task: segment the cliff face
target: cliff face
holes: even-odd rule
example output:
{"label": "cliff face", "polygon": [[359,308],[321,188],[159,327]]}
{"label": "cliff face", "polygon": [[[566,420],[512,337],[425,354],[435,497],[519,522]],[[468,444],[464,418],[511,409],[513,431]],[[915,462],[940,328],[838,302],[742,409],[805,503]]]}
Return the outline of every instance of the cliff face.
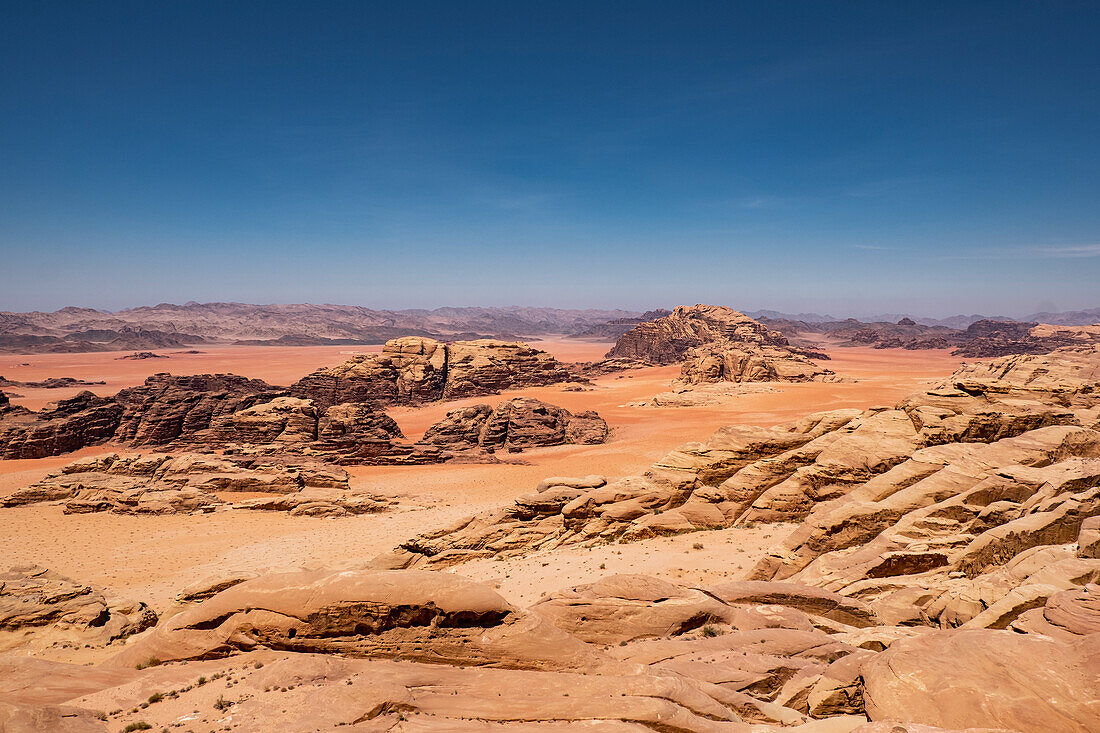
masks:
{"label": "cliff face", "polygon": [[485,339],[447,344],[428,338],[407,337],[388,341],[380,354],[358,356],[340,365],[321,369],[305,377],[290,388],[294,396],[312,400],[319,406],[325,407],[340,403],[373,401],[385,404],[410,404],[492,394],[508,389],[552,384],[572,380],[572,374],[551,355],[523,344]]}

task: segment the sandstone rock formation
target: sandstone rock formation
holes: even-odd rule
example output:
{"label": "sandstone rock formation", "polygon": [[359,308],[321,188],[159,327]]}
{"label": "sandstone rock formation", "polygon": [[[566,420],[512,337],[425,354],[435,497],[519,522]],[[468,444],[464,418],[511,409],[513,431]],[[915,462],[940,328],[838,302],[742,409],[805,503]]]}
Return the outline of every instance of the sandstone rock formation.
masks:
{"label": "sandstone rock formation", "polygon": [[222,417],[285,394],[265,382],[229,374],[178,376],[167,374],[157,374],[147,378],[142,386],[121,390],[115,399],[123,408],[123,415],[115,438],[119,441],[135,445],[164,445],[181,438],[197,439]]}
{"label": "sandstone rock formation", "polygon": [[21,408],[0,409],[0,458],[9,459],[38,458],[66,453],[83,447],[105,443],[114,436],[124,411],[121,405],[110,398],[101,398],[86,390],[72,398],[60,400],[35,413]]}
{"label": "sandstone rock formation", "polygon": [[493,394],[505,389],[546,385],[573,379],[571,373],[550,355],[521,343],[485,340],[445,343],[422,337],[404,337],[387,342],[381,353],[357,356],[341,365],[322,369],[305,377],[291,387],[291,394],[314,401],[320,408],[343,403],[376,402],[383,404],[410,404]]}
{"label": "sandstone rock formation", "polygon": [[47,641],[103,645],[144,630],[156,623],[158,616],[143,603],[107,597],[101,592],[41,566],[12,567],[0,574],[0,645],[9,646],[5,641],[9,635],[24,637],[28,635],[45,636]]}
{"label": "sandstone rock formation", "polygon": [[[614,576],[549,595],[526,612],[516,609],[487,587],[452,574],[417,571],[302,571],[228,577],[185,597],[186,603],[98,668],[77,675],[66,665],[0,660],[0,670],[13,682],[0,686],[0,703],[16,699],[26,710],[48,715],[48,705],[63,705],[74,715],[105,709],[116,728],[139,719],[166,726],[179,713],[158,704],[165,698],[180,699],[192,725],[207,727],[231,714],[246,730],[299,729],[353,724],[371,730],[564,730],[580,725],[598,730],[629,731],[658,730],[753,733],[775,730],[813,732],[982,730],[1057,731],[1092,730],[1097,723],[1096,633],[1061,641],[1039,633],[885,626],[865,601],[796,583],[734,582],[708,588],[688,587],[640,575]],[[186,664],[196,664],[205,676],[196,684]],[[53,692],[30,694],[54,678]]]}
{"label": "sandstone rock formation", "polygon": [[450,565],[478,557],[508,556],[567,545],[590,545],[748,523],[797,521],[802,523],[751,572],[752,579],[800,582],[866,601],[889,623],[1003,628],[1056,593],[1099,579],[1100,561],[1058,547],[1077,541],[1092,555],[1091,516],[1100,515],[1100,433],[1095,429],[1100,406],[1094,357],[1080,352],[1059,352],[1045,357],[1009,357],[995,364],[963,368],[940,388],[911,396],[893,408],[838,411],[809,416],[796,423],[764,430],[748,427],[723,428],[705,443],[689,444],[663,458],[646,473],[590,488],[550,487],[519,499],[511,506],[469,518],[451,527],[409,539],[386,563],[390,566]]}
{"label": "sandstone rock formation", "polygon": [[745,347],[721,341],[689,349],[685,354],[680,379],[689,384],[724,382],[803,382],[832,376],[832,371],[818,366],[808,358],[787,348],[767,345]]}
{"label": "sandstone rock formation", "polygon": [[488,405],[476,405],[451,411],[443,420],[430,427],[425,433],[422,442],[453,450],[479,449],[491,452],[496,450],[519,451],[527,448],[567,444],[593,444],[606,442],[609,431],[606,422],[594,412],[574,414],[562,408],[531,398],[516,398],[499,403],[494,409]]}
{"label": "sandstone rock formation", "polygon": [[1066,733],[1100,728],[1100,678],[1096,675],[1100,642],[1100,635],[1087,636],[1075,642],[1060,642],[1038,635],[989,630],[958,631],[910,637],[899,641],[865,665],[862,673],[867,714],[873,719],[891,718],[955,729],[985,727]]}
{"label": "sandstone rock formation", "polygon": [[611,361],[635,360],[656,364],[684,363],[681,377],[686,383],[783,381],[798,382],[829,376],[832,372],[813,363],[809,357],[827,359],[823,353],[792,346],[785,337],[743,314],[723,306],[696,305],[692,307],[679,306],[668,316],[640,324],[622,336],[606,357]]}
{"label": "sandstone rock formation", "polygon": [[788,342],[780,333],[770,330],[758,322],[739,312],[724,306],[697,305],[693,306],[677,306],[670,315],[639,324],[621,337],[607,354],[607,358],[626,358],[642,360],[654,364],[671,364],[682,360],[689,349],[716,342],[729,342],[754,345],[787,346]]}
{"label": "sandstone rock formation", "polygon": [[234,505],[243,508],[281,510],[301,515],[334,516],[382,511],[389,507],[389,501],[377,496],[349,491],[346,471],[315,461],[256,457],[184,453],[175,455],[157,454],[120,456],[111,454],[76,461],[35,484],[18,490],[0,499],[0,506],[9,507],[48,501],[63,501],[65,513],[86,513],[104,511],[126,514],[205,513],[232,506],[214,492],[259,492],[277,495],[277,498],[246,500]]}
{"label": "sandstone rock formation", "polygon": [[151,657],[161,661],[209,658],[257,648],[270,648],[307,653],[334,653],[354,657],[394,658],[460,665],[562,670],[586,668],[600,661],[592,650],[539,617],[516,610],[489,588],[457,576],[420,571],[340,572],[304,571],[295,573],[273,574],[241,582],[165,620],[152,635],[127,648],[111,662],[117,666],[131,666]]}

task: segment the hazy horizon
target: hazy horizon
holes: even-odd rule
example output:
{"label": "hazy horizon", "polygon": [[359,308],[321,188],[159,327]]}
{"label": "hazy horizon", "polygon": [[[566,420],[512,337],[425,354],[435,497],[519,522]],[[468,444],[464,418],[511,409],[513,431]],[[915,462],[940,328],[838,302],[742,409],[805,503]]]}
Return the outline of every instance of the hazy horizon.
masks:
{"label": "hazy horizon", "polygon": [[6,142],[0,182],[0,311],[54,310],[71,304],[110,310],[162,302],[335,303],[390,309],[464,304],[631,309],[709,302],[745,309],[831,314],[1006,315],[1096,307],[1100,257],[1100,50],[1100,5],[1071,3],[773,4],[403,3],[113,3],[61,3],[12,5],[0,30],[0,134]]}
{"label": "hazy horizon", "polygon": [[[175,307],[225,305],[268,307],[289,306],[313,306],[358,307],[380,311],[431,311],[443,309],[481,308],[620,311],[642,313],[663,308],[670,310],[678,306],[691,306],[697,303],[687,301],[667,304],[654,304],[644,307],[632,308],[624,306],[597,307],[550,304],[535,305],[514,303],[498,305],[489,305],[473,303],[424,306],[412,306],[400,308],[352,303],[318,302],[283,303],[247,303],[239,301],[209,301],[201,302],[192,300],[178,303],[167,302],[140,304],[118,308],[95,308],[91,306],[72,304],[59,308],[36,312],[54,312],[67,308],[89,308],[106,313],[113,313],[161,307]],[[814,311],[785,311],[765,306],[759,307],[747,307],[736,303],[713,301],[705,304],[726,306],[748,313],[773,312],[785,317],[818,316],[840,320],[851,318],[863,320],[886,318],[895,320],[900,317],[908,317],[940,320],[960,316],[1006,317],[1016,319],[1041,313],[1100,310],[1100,305],[1076,309],[1060,309],[1052,302],[1040,303],[1031,311],[1015,313],[976,312],[972,313],[954,312],[938,313],[912,312],[895,312],[833,313]]]}

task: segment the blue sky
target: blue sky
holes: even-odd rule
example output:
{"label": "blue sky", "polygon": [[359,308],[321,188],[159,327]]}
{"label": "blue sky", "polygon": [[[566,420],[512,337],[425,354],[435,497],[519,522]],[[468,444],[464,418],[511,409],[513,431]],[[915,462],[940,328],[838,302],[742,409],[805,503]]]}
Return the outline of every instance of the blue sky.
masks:
{"label": "blue sky", "polygon": [[1065,309],[1100,306],[1100,4],[1085,2],[896,3],[758,2],[688,3],[44,2],[6,4],[0,42],[0,310],[51,309],[67,305],[115,308],[167,301],[330,302],[393,308],[506,304],[643,308],[700,302],[846,315],[882,312],[1025,314],[1042,305]]}

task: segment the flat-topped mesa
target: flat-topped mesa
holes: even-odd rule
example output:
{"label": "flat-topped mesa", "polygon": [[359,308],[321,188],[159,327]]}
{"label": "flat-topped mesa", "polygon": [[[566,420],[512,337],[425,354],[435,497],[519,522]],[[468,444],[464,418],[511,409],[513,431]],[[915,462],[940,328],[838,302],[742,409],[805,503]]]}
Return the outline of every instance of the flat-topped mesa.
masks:
{"label": "flat-topped mesa", "polygon": [[677,306],[670,315],[637,325],[621,337],[607,354],[607,358],[631,358],[661,365],[675,363],[682,360],[689,349],[714,342],[726,341],[743,344],[789,346],[787,339],[779,332],[773,331],[742,313],[725,306],[699,305],[692,306]]}
{"label": "flat-topped mesa", "polygon": [[320,369],[295,383],[289,390],[293,396],[311,399],[321,408],[343,403],[376,402],[383,404],[411,404],[494,394],[506,389],[549,385],[576,379],[568,369],[549,354],[522,343],[486,339],[445,343],[424,337],[403,337],[387,342],[380,353],[357,356],[337,366]]}

